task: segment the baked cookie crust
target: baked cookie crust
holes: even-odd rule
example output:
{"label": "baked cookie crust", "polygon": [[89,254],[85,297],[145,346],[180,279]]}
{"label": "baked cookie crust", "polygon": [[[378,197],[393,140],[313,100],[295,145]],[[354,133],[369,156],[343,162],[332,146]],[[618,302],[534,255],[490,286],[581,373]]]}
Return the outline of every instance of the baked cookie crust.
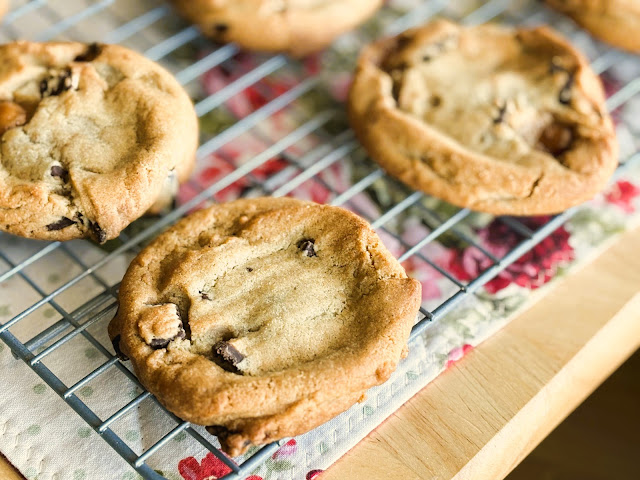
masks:
{"label": "baked cookie crust", "polygon": [[545,0],[547,4],[559,11],[570,16],[577,23],[589,31],[598,38],[614,46],[636,53],[640,53],[640,2],[636,0]]}
{"label": "baked cookie crust", "polygon": [[618,148],[613,124],[605,108],[603,90],[599,78],[593,73],[584,57],[562,38],[547,27],[513,30],[491,25],[466,28],[447,21],[437,21],[392,38],[384,39],[366,48],[360,57],[348,101],[350,123],[370,156],[392,175],[413,187],[457,205],[495,214],[532,215],[557,213],[591,198],[605,187],[618,162]]}
{"label": "baked cookie crust", "polygon": [[198,138],[198,123],[191,100],[172,75],[158,65],[132,51],[116,45],[16,42],[0,46],[0,229],[24,237],[49,240],[67,240],[86,237],[101,242],[114,238],[129,224],[147,211],[167,188],[175,188],[177,181],[185,181],[193,168]]}
{"label": "baked cookie crust", "polygon": [[118,312],[108,327],[116,351],[130,358],[140,381],[171,411],[183,419],[206,426],[220,439],[223,450],[236,457],[249,447],[304,433],[332,418],[363,398],[364,391],[387,380],[406,351],[408,337],[421,303],[420,282],[406,277],[404,270],[365,221],[344,209],[287,198],[263,198],[237,201],[214,206],[191,215],[153,241],[131,264],[120,287]]}
{"label": "baked cookie crust", "polygon": [[234,42],[246,49],[271,52],[284,52],[296,57],[300,57],[322,49],[330,44],[337,36],[354,28],[372,15],[382,6],[383,0],[178,0],[170,0],[176,9],[188,20],[198,25],[204,34],[219,42]]}

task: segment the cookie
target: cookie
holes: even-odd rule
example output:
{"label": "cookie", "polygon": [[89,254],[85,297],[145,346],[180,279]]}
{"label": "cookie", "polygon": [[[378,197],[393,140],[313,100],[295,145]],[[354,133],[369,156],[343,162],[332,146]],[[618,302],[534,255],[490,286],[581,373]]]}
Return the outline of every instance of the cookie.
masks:
{"label": "cookie", "polygon": [[408,276],[365,221],[344,209],[292,199],[262,198],[236,201],[195,212],[152,242],[130,265],[119,290],[119,309],[108,330],[118,354],[130,358],[140,381],[165,407],[183,419],[209,427],[210,432],[218,436],[224,450],[235,457],[250,447],[303,433],[341,413],[363,397],[366,390],[387,380],[403,354],[421,302],[421,284]]}
{"label": "cookie", "polygon": [[43,43],[17,42],[0,46],[0,229],[24,237],[51,240],[67,240],[86,237],[102,242],[117,236],[119,232],[158,201],[160,207],[167,190],[176,189],[177,182],[186,180],[194,164],[198,137],[198,124],[192,102],[177,81],[163,68],[140,55],[121,46],[74,43]]}
{"label": "cookie", "polygon": [[191,0],[171,0],[171,2],[184,17],[199,26],[204,34],[219,42],[235,42],[242,47],[251,50],[274,52],[285,52],[298,57],[320,50],[328,45],[339,35],[354,28],[373,14],[383,4],[382,0]]}
{"label": "cookie", "polygon": [[583,56],[562,38],[547,27],[513,30],[491,25],[466,28],[446,21],[437,21],[392,38],[384,39],[366,48],[360,57],[348,100],[350,122],[370,156],[391,174],[410,186],[459,206],[495,214],[532,215],[556,213],[589,199],[605,187],[618,162],[618,150],[613,123],[606,111],[601,83]]}
{"label": "cookie", "polygon": [[588,30],[595,36],[612,45],[636,53],[640,53],[640,1],[636,0],[545,0],[547,4],[559,11],[570,16],[574,21]]}

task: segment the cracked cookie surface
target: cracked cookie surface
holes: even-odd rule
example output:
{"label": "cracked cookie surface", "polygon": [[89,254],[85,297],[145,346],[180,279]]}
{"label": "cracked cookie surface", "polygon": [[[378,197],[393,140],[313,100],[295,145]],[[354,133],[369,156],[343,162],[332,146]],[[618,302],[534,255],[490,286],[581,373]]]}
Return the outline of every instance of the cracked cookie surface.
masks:
{"label": "cracked cookie surface", "polygon": [[556,213],[591,198],[605,186],[618,162],[618,151],[613,124],[605,109],[602,85],[582,55],[547,27],[515,30],[489,25],[466,28],[446,21],[437,21],[392,38],[382,40],[366,48],[361,56],[349,97],[349,114],[352,126],[372,158],[390,173],[411,186],[460,206],[496,214],[532,215]]}
{"label": "cracked cookie surface", "polygon": [[561,12],[568,15],[598,38],[614,46],[636,53],[640,53],[640,0],[544,0],[548,5]]}
{"label": "cracked cookie surface", "polygon": [[118,312],[108,328],[117,352],[130,358],[141,382],[170,410],[183,419],[206,426],[218,436],[225,451],[236,456],[251,446],[306,432],[343,411],[363,396],[365,390],[388,379],[406,349],[408,337],[421,301],[420,283],[407,277],[403,269],[364,220],[343,209],[291,199],[264,198],[237,201],[197,211],[157,238],[133,261],[120,287]]}
{"label": "cracked cookie surface", "polygon": [[43,43],[17,42],[0,46],[0,229],[24,237],[51,240],[67,240],[86,237],[102,242],[117,236],[121,230],[148,210],[166,193],[167,185],[174,190],[178,182],[186,180],[193,166],[198,133],[197,119],[190,99],[174,78],[160,66],[121,46],[74,43]]}
{"label": "cracked cookie surface", "polygon": [[184,17],[198,25],[206,35],[219,42],[234,42],[246,49],[273,52],[285,52],[298,57],[320,50],[328,45],[339,35],[354,28],[373,14],[383,4],[382,0],[179,0],[170,1]]}

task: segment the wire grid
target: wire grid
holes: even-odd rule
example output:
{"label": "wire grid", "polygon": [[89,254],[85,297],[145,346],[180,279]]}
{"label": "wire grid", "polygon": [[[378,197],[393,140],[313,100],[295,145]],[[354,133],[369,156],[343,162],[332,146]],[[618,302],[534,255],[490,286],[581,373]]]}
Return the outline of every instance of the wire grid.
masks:
{"label": "wire grid", "polygon": [[[25,39],[37,40],[66,39],[125,44],[169,68],[196,99],[195,109],[200,117],[225,106],[248,87],[259,88],[269,99],[262,105],[214,133],[205,134],[197,155],[200,162],[214,152],[221,154],[228,143],[249,134],[265,147],[242,164],[229,159],[229,173],[209,184],[188,183],[195,196],[140,229],[123,233],[109,253],[82,241],[48,243],[18,240],[0,233],[0,283],[21,280],[30,294],[15,302],[25,309],[0,326],[0,338],[23,360],[121,456],[145,479],[163,478],[148,465],[148,459],[183,431],[230,467],[232,471],[226,478],[240,478],[247,475],[277,450],[284,441],[267,445],[239,465],[217,450],[214,438],[176,417],[157,404],[159,409],[174,420],[174,427],[143,452],[135,452],[115,430],[118,421],[145,401],[158,402],[137,380],[131,371],[113,355],[112,347],[98,331],[115,313],[118,284],[102,272],[119,261],[125,265],[144,243],[191,210],[215,200],[217,194],[243,179],[242,195],[296,195],[296,188],[308,182],[317,182],[331,192],[331,204],[344,206],[367,218],[376,230],[393,236],[405,249],[399,259],[402,263],[413,256],[438,271],[452,283],[452,295],[429,308],[422,307],[412,338],[473,293],[568,220],[576,210],[565,211],[534,231],[517,218],[506,217],[499,219],[523,240],[502,258],[496,258],[465,233],[464,224],[471,213],[468,209],[454,209],[445,217],[429,207],[424,194],[411,191],[387,176],[364,157],[348,127],[336,132],[329,130],[331,123],[344,116],[339,105],[310,114],[298,108],[297,102],[312,91],[323,88],[321,74],[301,78],[284,92],[275,92],[264,80],[288,68],[295,72],[298,64],[282,55],[254,55],[254,67],[240,72],[236,80],[210,95],[203,94],[199,78],[214,67],[235,71],[242,68],[237,56],[243,55],[234,44],[215,48],[193,27],[178,20],[165,3],[154,1],[103,0],[71,2],[51,0],[14,1],[14,9],[5,16],[0,33],[4,40]],[[430,259],[423,249],[446,234],[473,245],[490,260],[490,266],[469,282],[463,282]],[[94,411],[77,393],[111,369],[116,369],[138,388],[139,394],[116,410],[106,413]],[[81,335],[105,360],[83,377],[68,382],[46,365],[48,356]],[[490,0],[465,17],[454,19],[471,25],[501,17],[506,23],[535,24],[551,16],[534,1]],[[29,272],[42,260],[57,255],[69,258],[79,269],[50,292]],[[393,34],[438,15],[452,16],[446,0],[429,0],[386,26],[386,33]],[[353,199],[365,194],[379,181],[401,196],[380,217],[370,218]],[[408,243],[393,229],[393,220],[409,211],[420,213],[430,232],[417,242]],[[335,163],[349,158],[364,171],[348,188],[338,189],[321,175]],[[36,335],[23,340],[13,329],[47,304],[55,313],[53,320]],[[287,111],[297,122],[286,135],[277,138],[262,126],[279,111]],[[608,108],[613,112],[640,91],[640,78],[626,84],[608,99]],[[619,51],[604,50],[592,63],[597,73],[605,72],[626,56]],[[91,281],[96,295],[81,305],[68,299],[75,286]],[[254,172],[275,156],[284,162],[283,168],[262,181]],[[194,63],[184,51],[207,51]],[[313,136],[314,140],[308,148],[294,148]],[[17,248],[7,248],[10,242],[18,242]],[[636,160],[637,151],[627,160]]]}

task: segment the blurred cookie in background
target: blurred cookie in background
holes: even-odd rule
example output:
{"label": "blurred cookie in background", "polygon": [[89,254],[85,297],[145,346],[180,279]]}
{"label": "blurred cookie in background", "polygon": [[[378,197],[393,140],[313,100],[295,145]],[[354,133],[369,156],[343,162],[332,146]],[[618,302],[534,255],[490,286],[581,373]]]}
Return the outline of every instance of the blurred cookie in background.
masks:
{"label": "blurred cookie in background", "polygon": [[545,0],[548,5],[569,16],[577,23],[589,31],[598,38],[614,46],[636,53],[640,53],[640,0]]}
{"label": "blurred cookie in background", "polygon": [[296,57],[301,57],[322,49],[329,45],[339,35],[354,28],[364,21],[381,7],[383,0],[222,0],[170,0],[177,10],[188,20],[198,25],[205,35],[220,43],[234,42],[243,48],[250,50],[273,52],[284,52]]}

